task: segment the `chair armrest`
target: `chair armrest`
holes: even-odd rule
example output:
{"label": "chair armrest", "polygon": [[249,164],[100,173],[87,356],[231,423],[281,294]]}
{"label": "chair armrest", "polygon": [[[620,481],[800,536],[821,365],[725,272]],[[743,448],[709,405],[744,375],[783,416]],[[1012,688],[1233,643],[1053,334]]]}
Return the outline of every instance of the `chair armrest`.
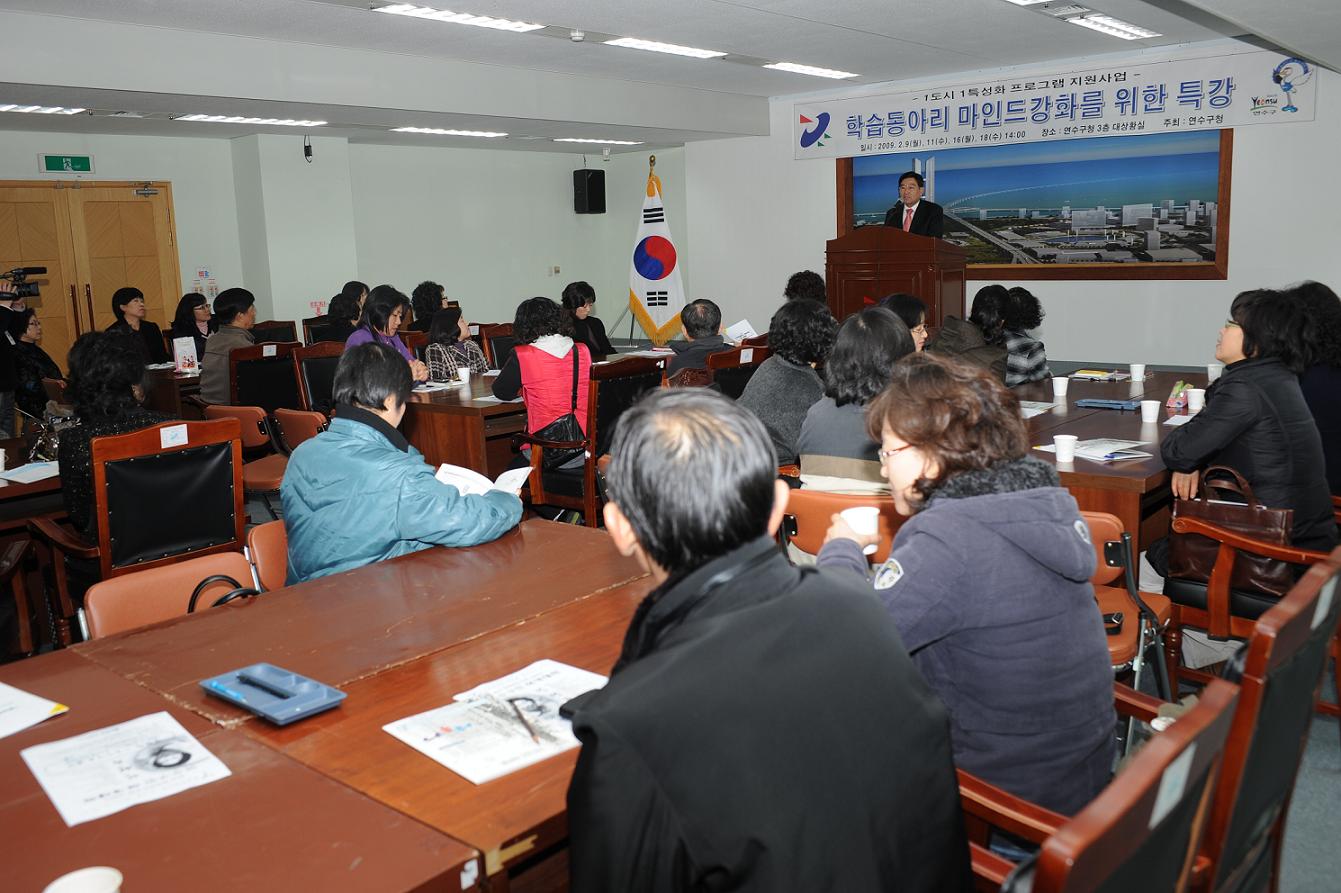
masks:
{"label": "chair armrest", "polygon": [[972,872],[975,879],[987,882],[993,890],[999,890],[1012,871],[1016,868],[1016,864],[1005,858],[976,843],[969,842]]}
{"label": "chair armrest", "polygon": [[93,560],[99,557],[99,549],[95,546],[89,546],[48,518],[30,518],[27,523],[29,531],[37,538],[63,553],[76,558]]}
{"label": "chair armrest", "polygon": [[1172,528],[1174,532],[1199,534],[1236,549],[1294,564],[1312,564],[1320,562],[1328,557],[1328,553],[1289,546],[1280,546],[1251,538],[1219,526],[1198,519],[1181,517],[1173,520]]}
{"label": "chair armrest", "polygon": [[799,465],[794,464],[778,465],[778,475],[782,477],[800,478],[800,473]]}
{"label": "chair armrest", "polygon": [[24,539],[7,544],[0,552],[0,583],[7,582],[21,565],[23,559],[31,547],[31,539]]}
{"label": "chair armrest", "polygon": [[1134,718],[1148,723],[1159,715],[1159,709],[1167,703],[1119,683],[1114,683],[1115,707],[1119,715]]}
{"label": "chair armrest", "polygon": [[1067,821],[1067,817],[1010,794],[961,769],[956,771],[958,775],[961,805],[966,814],[979,818],[991,825],[1035,843],[1040,844]]}
{"label": "chair armrest", "polygon": [[574,441],[555,441],[538,438],[533,435],[526,433],[515,435],[520,442],[527,443],[547,449],[569,449],[586,448],[588,444],[586,440]]}

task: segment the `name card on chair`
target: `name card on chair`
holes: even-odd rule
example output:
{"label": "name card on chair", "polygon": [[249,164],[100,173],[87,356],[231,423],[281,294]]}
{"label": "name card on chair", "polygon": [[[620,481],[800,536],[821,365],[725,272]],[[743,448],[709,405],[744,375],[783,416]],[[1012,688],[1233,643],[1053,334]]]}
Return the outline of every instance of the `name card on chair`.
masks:
{"label": "name card on chair", "polygon": [[1154,828],[1165,818],[1181,799],[1185,791],[1196,750],[1196,744],[1191,742],[1181,754],[1170,763],[1161,776],[1149,822],[1149,827]]}
{"label": "name card on chair", "polygon": [[741,349],[739,361],[742,366],[752,362],[753,352],[752,348]]}
{"label": "name card on chair", "polygon": [[277,355],[277,346],[274,344],[266,344],[262,346],[262,357],[273,357]]}
{"label": "name card on chair", "polygon": [[187,426],[183,424],[170,426],[160,429],[160,448],[165,449],[181,446],[186,446],[189,440],[188,435]]}
{"label": "name card on chair", "polygon": [[1319,596],[1311,623],[1311,628],[1316,629],[1329,615],[1337,586],[1338,577],[1334,576],[1321,587]]}

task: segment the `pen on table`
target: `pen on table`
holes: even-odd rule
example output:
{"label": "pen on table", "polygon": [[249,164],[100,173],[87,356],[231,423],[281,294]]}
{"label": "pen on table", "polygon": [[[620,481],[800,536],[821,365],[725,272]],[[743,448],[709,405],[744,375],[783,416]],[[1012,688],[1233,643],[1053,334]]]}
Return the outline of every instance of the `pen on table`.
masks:
{"label": "pen on table", "polygon": [[517,718],[527,730],[534,743],[541,744],[540,739],[534,728],[526,718],[516,702],[516,699],[507,699]]}

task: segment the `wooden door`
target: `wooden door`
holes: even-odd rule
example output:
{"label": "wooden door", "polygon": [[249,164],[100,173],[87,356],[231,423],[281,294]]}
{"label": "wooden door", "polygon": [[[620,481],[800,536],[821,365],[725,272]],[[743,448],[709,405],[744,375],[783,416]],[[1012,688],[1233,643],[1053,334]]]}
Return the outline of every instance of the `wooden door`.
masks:
{"label": "wooden door", "polygon": [[[182,293],[173,227],[170,184],[164,182],[103,184],[84,181],[77,188],[66,190],[76,264],[81,274],[80,312],[100,331],[116,321],[111,308],[112,294],[122,286],[134,286],[144,293],[149,318],[166,331]],[[137,192],[154,192],[144,196]]]}
{"label": "wooden door", "polygon": [[28,277],[39,286],[40,294],[27,300],[27,306],[35,309],[43,325],[42,347],[65,370],[68,349],[80,332],[82,321],[74,301],[78,280],[69,229],[68,209],[63,190],[58,189],[55,182],[0,182],[0,268],[6,271],[19,267],[47,267],[47,274]]}

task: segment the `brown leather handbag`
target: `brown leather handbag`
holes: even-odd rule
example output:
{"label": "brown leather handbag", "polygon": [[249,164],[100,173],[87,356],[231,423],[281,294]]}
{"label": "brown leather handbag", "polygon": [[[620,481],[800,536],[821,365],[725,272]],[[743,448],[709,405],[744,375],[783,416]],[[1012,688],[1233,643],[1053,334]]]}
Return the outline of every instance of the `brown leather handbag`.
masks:
{"label": "brown leather handbag", "polygon": [[[1196,500],[1176,499],[1173,506],[1173,517],[1197,519],[1264,542],[1284,546],[1289,544],[1293,510],[1264,507],[1258,502],[1245,478],[1234,469],[1224,466],[1212,466],[1202,473]],[[1295,569],[1288,563],[1239,550],[1236,555],[1230,582],[1231,589],[1276,598],[1283,596],[1295,582]],[[1218,542],[1202,535],[1171,533],[1169,540],[1169,577],[1208,582],[1219,548]],[[1215,500],[1209,491],[1226,491],[1242,498],[1243,502]],[[1214,476],[1220,476],[1219,480],[1207,480]]]}

